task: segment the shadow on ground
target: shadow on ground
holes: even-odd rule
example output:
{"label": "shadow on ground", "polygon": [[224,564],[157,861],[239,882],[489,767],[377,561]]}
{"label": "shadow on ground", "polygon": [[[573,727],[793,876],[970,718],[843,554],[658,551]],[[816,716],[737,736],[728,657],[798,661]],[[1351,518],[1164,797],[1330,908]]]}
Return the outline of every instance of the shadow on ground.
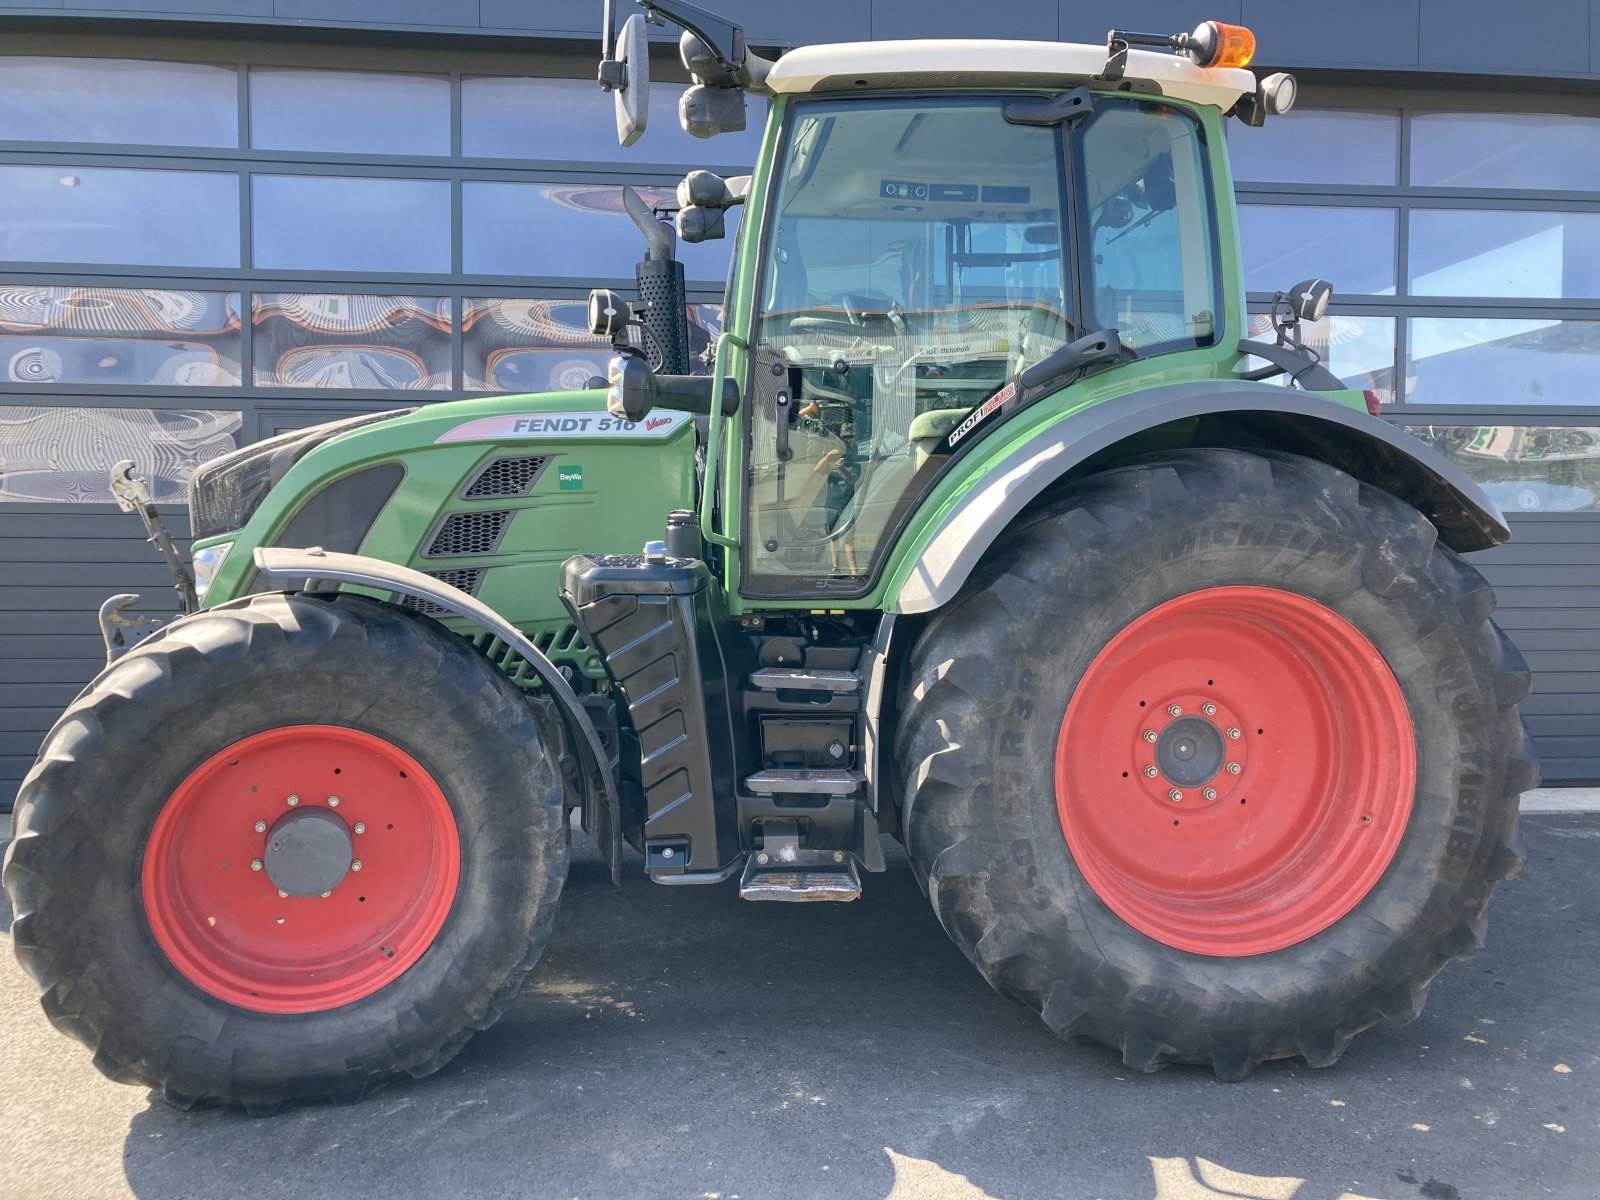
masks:
{"label": "shadow on ground", "polygon": [[592,854],[575,861],[552,950],[509,1015],[440,1074],[347,1108],[307,1106],[264,1120],[229,1112],[180,1114],[151,1099],[128,1126],[123,1165],[128,1186],[146,1200],[348,1196],[665,1197],[1129,1197],[1183,1200],[1217,1195],[1291,1198],[1591,1196],[1600,1171],[1596,982],[1600,977],[1600,818],[1529,818],[1530,870],[1496,902],[1490,948],[1476,962],[1445,972],[1418,1024],[1368,1032],[1335,1069],[1272,1064],[1241,1084],[1221,1085],[1196,1068],[1133,1076],[1106,1050],[1055,1042],[1032,1015],[991,993],[939,929],[901,856],[850,906],[741,904],[732,889],[660,889],[638,877],[613,890]]}

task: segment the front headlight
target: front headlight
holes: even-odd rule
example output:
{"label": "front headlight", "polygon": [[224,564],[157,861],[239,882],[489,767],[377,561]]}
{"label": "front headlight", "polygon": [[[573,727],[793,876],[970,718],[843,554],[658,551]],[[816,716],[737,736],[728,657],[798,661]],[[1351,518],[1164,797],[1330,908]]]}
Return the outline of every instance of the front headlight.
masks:
{"label": "front headlight", "polygon": [[195,550],[192,555],[194,580],[197,599],[202,606],[211,585],[233,546],[233,542],[224,542]]}

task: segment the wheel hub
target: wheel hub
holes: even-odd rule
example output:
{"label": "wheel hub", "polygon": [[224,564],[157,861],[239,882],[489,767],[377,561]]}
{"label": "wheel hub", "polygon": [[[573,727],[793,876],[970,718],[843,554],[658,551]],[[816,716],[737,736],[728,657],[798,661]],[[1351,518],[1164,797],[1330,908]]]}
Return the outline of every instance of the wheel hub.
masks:
{"label": "wheel hub", "polygon": [[329,809],[307,808],[293,811],[278,821],[269,832],[261,858],[268,877],[280,891],[296,897],[314,897],[330,891],[345,878],[352,861],[353,839],[350,830],[343,820]]}
{"label": "wheel hub", "polygon": [[1226,741],[1221,731],[1207,718],[1190,716],[1175,719],[1161,731],[1155,744],[1155,762],[1163,777],[1178,787],[1198,787],[1209,782],[1222,770],[1226,755]]}

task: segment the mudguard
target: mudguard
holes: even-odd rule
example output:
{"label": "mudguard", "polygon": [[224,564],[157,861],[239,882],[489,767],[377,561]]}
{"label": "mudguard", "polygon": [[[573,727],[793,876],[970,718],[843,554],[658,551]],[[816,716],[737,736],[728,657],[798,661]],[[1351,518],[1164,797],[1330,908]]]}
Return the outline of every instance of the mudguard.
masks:
{"label": "mudguard", "polygon": [[901,575],[892,610],[901,614],[933,611],[953,599],[974,567],[1009,524],[1049,487],[1119,443],[1165,426],[1190,425],[1193,445],[1283,450],[1324,461],[1413,505],[1435,524],[1445,545],[1459,552],[1488,549],[1512,536],[1501,512],[1485,491],[1461,470],[1412,435],[1382,419],[1317,395],[1267,384],[1219,381],[1168,385],[1110,399],[1043,430],[1013,450],[949,511],[925,542],[922,552]]}
{"label": "mudguard", "polygon": [[527,637],[487,605],[460,590],[416,570],[370,557],[321,550],[261,547],[254,550],[254,562],[261,576],[282,581],[298,581],[308,588],[316,582],[344,583],[420,597],[481,627],[515,649],[527,661],[566,720],[579,758],[584,803],[583,823],[605,857],[614,883],[621,883],[621,827],[619,798],[608,768],[608,757],[586,710],[565,677]]}

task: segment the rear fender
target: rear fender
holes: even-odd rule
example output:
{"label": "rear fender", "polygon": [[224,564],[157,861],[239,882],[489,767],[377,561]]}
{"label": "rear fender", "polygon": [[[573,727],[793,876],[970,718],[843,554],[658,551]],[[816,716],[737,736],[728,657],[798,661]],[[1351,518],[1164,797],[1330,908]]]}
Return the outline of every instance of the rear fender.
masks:
{"label": "rear fender", "polygon": [[605,749],[584,706],[564,676],[522,632],[480,600],[421,572],[375,558],[320,550],[264,547],[254,550],[254,561],[260,576],[287,583],[285,590],[312,590],[322,583],[345,583],[423,599],[486,630],[511,647],[527,661],[564,718],[580,764],[580,789],[583,799],[583,827],[595,839],[607,861],[614,883],[620,883],[621,863],[620,802]]}
{"label": "rear fender", "polygon": [[947,513],[890,590],[895,613],[931,612],[952,600],[989,547],[1028,506],[1057,483],[1108,466],[1149,446],[1149,436],[1157,431],[1186,445],[1281,450],[1326,462],[1413,505],[1434,523],[1444,544],[1459,552],[1486,549],[1509,539],[1510,531],[1500,510],[1477,483],[1426,444],[1386,421],[1318,395],[1267,384],[1214,382],[1175,384],[1113,398],[1042,430],[1008,454]]}

